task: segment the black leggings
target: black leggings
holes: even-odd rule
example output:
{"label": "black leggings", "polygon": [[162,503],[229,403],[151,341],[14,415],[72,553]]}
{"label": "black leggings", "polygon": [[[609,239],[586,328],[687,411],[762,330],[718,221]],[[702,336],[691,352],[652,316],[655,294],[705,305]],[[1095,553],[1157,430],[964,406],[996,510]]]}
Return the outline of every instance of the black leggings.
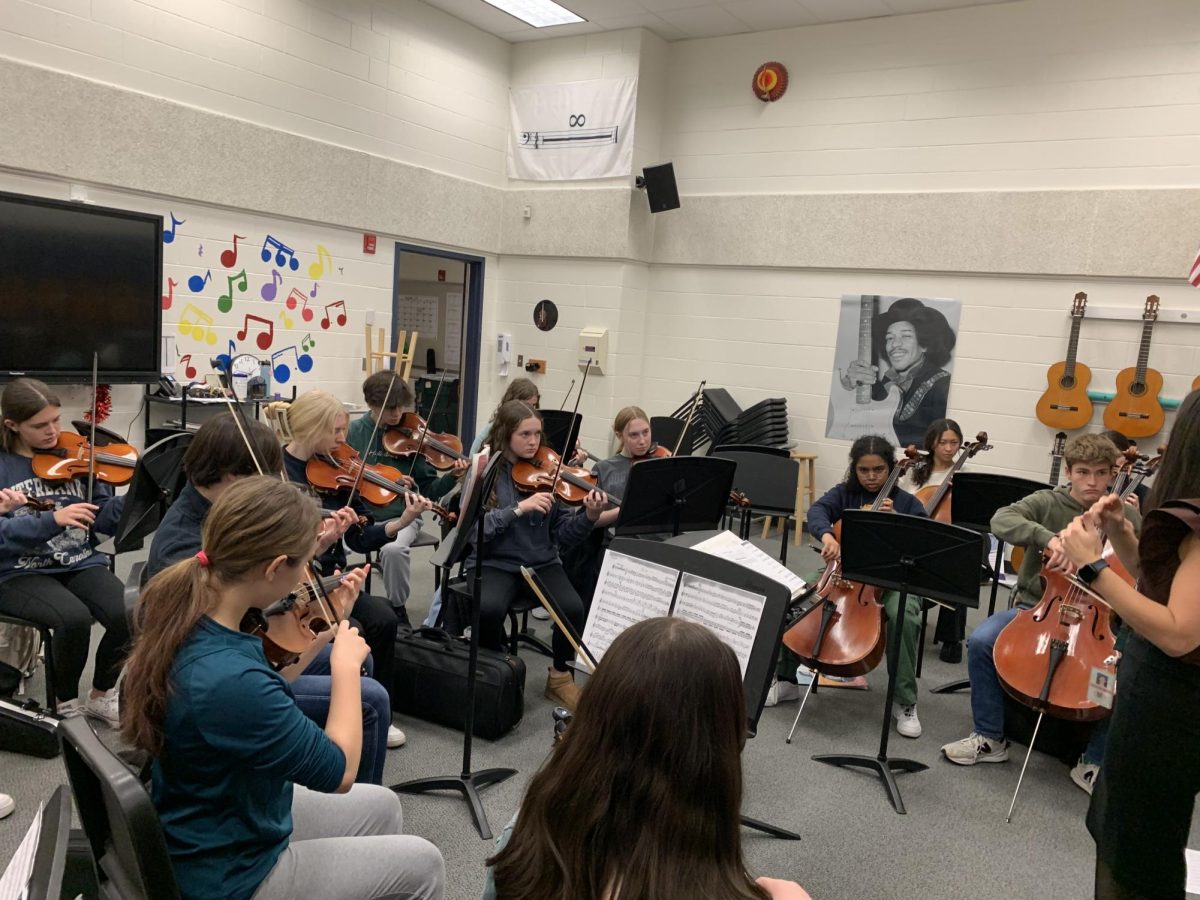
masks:
{"label": "black leggings", "polygon": [[[512,601],[520,595],[533,596],[520,572],[509,572],[485,564],[483,568],[480,614],[480,645],[491,649],[500,650],[506,647],[505,618]],[[538,569],[537,573],[558,608],[578,633],[582,633],[585,619],[582,601],[569,580],[561,564],[555,563]],[[574,652],[568,640],[555,625],[552,633],[553,665],[560,671],[566,671]]]}
{"label": "black leggings", "polygon": [[106,567],[94,565],[58,574],[21,574],[0,582],[0,611],[48,627],[52,630],[52,642],[48,652],[52,653],[54,676],[53,690],[58,702],[75,699],[79,694],[79,681],[87,661],[93,618],[103,626],[105,632],[97,648],[92,687],[105,692],[116,685],[127,653],[130,639],[130,618],[124,604],[124,586]]}

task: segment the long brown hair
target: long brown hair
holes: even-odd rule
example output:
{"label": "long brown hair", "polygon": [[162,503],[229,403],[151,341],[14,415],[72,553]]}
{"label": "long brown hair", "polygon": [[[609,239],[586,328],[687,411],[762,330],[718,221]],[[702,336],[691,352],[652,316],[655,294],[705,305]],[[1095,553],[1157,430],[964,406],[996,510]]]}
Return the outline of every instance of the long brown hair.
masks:
{"label": "long brown hair", "polygon": [[1200,389],[1188,394],[1178,409],[1152,490],[1143,511],[1143,515],[1172,499],[1189,499],[1200,497]]}
{"label": "long brown hair", "polygon": [[914,484],[917,488],[924,486],[932,475],[934,454],[943,434],[947,431],[955,433],[961,443],[963,439],[963,434],[960,426],[956,421],[948,418],[942,418],[934,421],[929,425],[923,437],[923,448],[926,454],[910,469]]}
{"label": "long brown hair", "polygon": [[153,578],[142,592],[134,618],[135,642],[125,668],[121,700],[122,735],[127,742],[156,756],[162,750],[164,721],[170,694],[171,672],[177,652],[203,616],[214,606],[220,586],[237,582],[278,556],[307,561],[313,550],[320,515],[314,500],[279,479],[256,475],[234,482],[218,498],[204,520],[202,545],[209,562],[204,567],[196,556],[174,564]]}
{"label": "long brown hair", "polygon": [[498,896],[504,900],[683,900],[769,897],[746,873],[740,842],[742,779],[740,756],[746,733],[745,701],[739,665],[733,651],[705,627],[676,618],[656,618],[633,625],[613,642],[580,698],[578,710],[559,747],[530,782],[509,844],[491,860]]}
{"label": "long brown hair", "polygon": [[613,424],[613,431],[616,437],[619,451],[624,449],[624,441],[623,432],[630,423],[638,419],[645,420],[649,425],[650,419],[643,409],[637,406],[628,406],[623,408],[616,414]]}
{"label": "long brown hair", "polygon": [[[14,381],[6,386],[0,399],[0,416],[18,425],[28,420],[48,406],[62,406],[58,396],[44,383],[36,379],[22,378]],[[6,426],[0,428],[0,449],[9,452],[15,452],[19,433]]]}
{"label": "long brown hair", "polygon": [[509,447],[512,436],[523,421],[532,417],[541,420],[539,411],[522,400],[509,400],[499,406],[493,418],[485,443],[493,454],[503,454]]}

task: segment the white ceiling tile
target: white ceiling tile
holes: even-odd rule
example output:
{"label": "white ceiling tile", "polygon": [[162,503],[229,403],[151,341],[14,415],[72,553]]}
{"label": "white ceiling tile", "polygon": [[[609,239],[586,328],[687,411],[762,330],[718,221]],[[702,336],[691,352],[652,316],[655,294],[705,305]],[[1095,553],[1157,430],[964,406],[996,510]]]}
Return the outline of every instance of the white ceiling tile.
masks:
{"label": "white ceiling tile", "polygon": [[666,41],[682,40],[689,37],[684,31],[669,23],[660,17],[649,13],[644,13],[640,15],[598,20],[598,24],[605,28],[616,31],[632,28],[644,28],[653,32]]}
{"label": "white ceiling tile", "polygon": [[801,5],[824,23],[843,21],[889,15],[891,12],[882,0],[801,0]]}
{"label": "white ceiling tile", "polygon": [[641,5],[648,11],[656,14],[661,12],[677,10],[686,8],[709,7],[717,7],[716,0],[680,0],[640,0]]}
{"label": "white ceiling tile", "polygon": [[698,6],[680,10],[670,10],[659,13],[660,17],[682,30],[690,37],[694,38],[720,36],[748,32],[750,28],[719,6]]}
{"label": "white ceiling tile", "polygon": [[820,21],[810,12],[805,9],[795,0],[721,0],[721,6],[736,18],[747,25],[754,31],[765,31],[814,24]]}

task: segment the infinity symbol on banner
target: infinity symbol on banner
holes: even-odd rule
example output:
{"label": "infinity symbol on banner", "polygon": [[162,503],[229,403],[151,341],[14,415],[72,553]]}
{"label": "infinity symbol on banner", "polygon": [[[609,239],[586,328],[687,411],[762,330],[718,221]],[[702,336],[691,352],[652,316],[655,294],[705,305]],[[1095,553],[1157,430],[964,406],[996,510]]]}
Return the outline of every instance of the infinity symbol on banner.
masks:
{"label": "infinity symbol on banner", "polygon": [[569,116],[569,127],[583,127],[586,123],[586,116],[582,114],[574,115],[575,114]]}

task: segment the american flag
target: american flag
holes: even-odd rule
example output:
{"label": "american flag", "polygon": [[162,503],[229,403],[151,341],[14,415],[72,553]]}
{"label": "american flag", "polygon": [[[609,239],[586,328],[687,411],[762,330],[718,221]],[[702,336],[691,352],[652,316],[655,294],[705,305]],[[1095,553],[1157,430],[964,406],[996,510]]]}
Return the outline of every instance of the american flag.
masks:
{"label": "american flag", "polygon": [[1200,287],[1200,250],[1198,250],[1196,257],[1192,265],[1189,275],[1189,281],[1193,287]]}

